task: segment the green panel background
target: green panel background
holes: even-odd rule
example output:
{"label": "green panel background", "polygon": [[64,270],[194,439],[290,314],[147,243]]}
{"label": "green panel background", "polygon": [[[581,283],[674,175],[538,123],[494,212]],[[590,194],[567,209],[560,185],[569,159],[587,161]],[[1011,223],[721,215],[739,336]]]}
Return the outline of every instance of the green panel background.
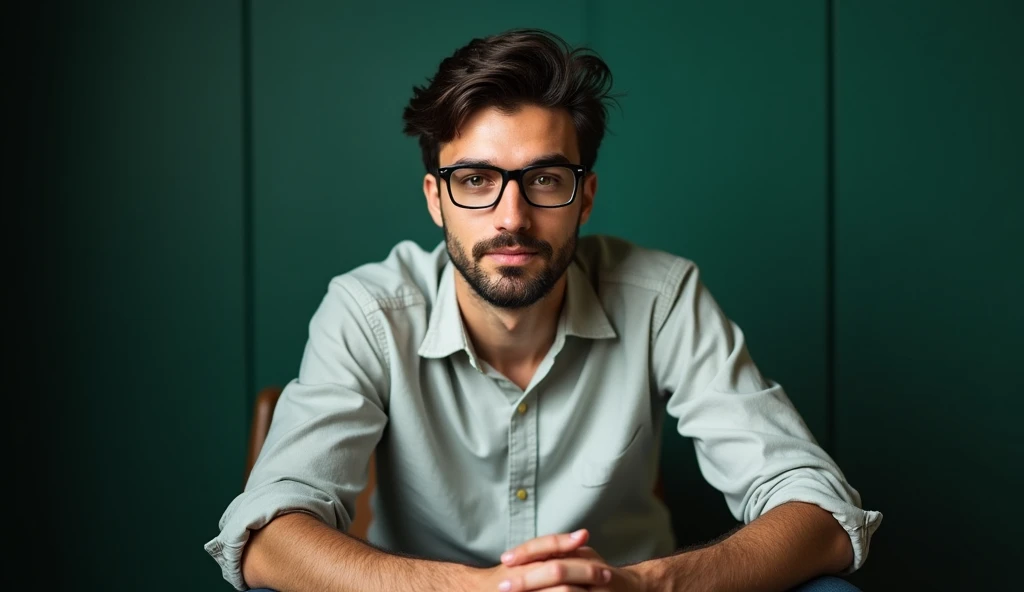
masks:
{"label": "green panel background", "polygon": [[1024,459],[1016,432],[1024,409],[1021,398],[1024,315],[1021,309],[1024,212],[1024,67],[1024,5],[1018,2],[879,2],[839,2],[836,16],[837,294],[837,438],[839,459],[869,505],[886,513],[872,557],[859,579],[867,589],[980,590],[1007,584],[1024,551],[1016,524],[1015,497],[1022,490]]}
{"label": "green panel background", "polygon": [[[8,536],[14,546],[30,551],[29,563],[8,562],[8,574],[31,589],[145,590],[221,589],[219,570],[201,548],[216,531],[216,519],[240,486],[246,422],[244,390],[241,44],[239,5],[197,0],[158,5],[109,0],[24,12],[17,24],[34,43],[20,46],[32,66],[26,91],[35,99],[22,114],[39,149],[21,199],[46,217],[35,237],[39,299],[31,328],[41,369],[30,387],[16,393],[30,409],[14,421],[38,417],[51,440],[43,484],[7,470],[6,489],[17,496],[6,512],[35,522],[29,536]],[[18,455],[32,450],[20,443]]]}
{"label": "green panel background", "polygon": [[[597,164],[602,186],[588,232],[612,233],[695,259],[723,308],[743,328],[762,371],[783,384],[819,439],[827,442],[868,505],[887,514],[866,569],[853,580],[867,589],[969,589],[1006,585],[1022,549],[1012,519],[1024,458],[1010,428],[1021,412],[1021,257],[1024,253],[1022,5],[1014,2],[685,2],[457,3],[435,8],[403,1],[372,8],[369,3],[183,2],[164,5],[107,0],[5,9],[5,47],[18,95],[5,116],[16,144],[13,209],[7,209],[15,318],[7,332],[16,350],[10,421],[5,436],[15,458],[7,474],[25,487],[10,519],[17,541],[45,566],[22,568],[48,585],[110,590],[228,589],[201,545],[216,533],[216,519],[239,489],[248,416],[255,388],[295,376],[310,317],[331,276],[383,256],[401,238],[431,246],[441,239],[422,207],[418,146],[401,135],[401,107],[449,52],[471,38],[515,26],[542,26],[594,47],[610,62],[624,96]],[[699,479],[690,445],[667,433],[667,484],[681,541],[705,540],[729,525],[722,498]],[[381,161],[395,164],[384,182],[358,172]]]}

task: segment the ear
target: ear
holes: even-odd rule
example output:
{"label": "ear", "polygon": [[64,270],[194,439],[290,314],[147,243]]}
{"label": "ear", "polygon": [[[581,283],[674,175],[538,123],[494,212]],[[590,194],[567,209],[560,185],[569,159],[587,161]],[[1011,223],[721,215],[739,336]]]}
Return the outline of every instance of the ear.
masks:
{"label": "ear", "polygon": [[443,227],[443,220],[441,212],[440,196],[438,179],[432,173],[427,173],[424,178],[423,183],[423,190],[427,205],[428,210],[433,220],[438,227]]}
{"label": "ear", "polygon": [[598,186],[597,173],[589,173],[584,177],[581,188],[581,194],[579,197],[581,200],[580,224],[586,223],[591,213]]}

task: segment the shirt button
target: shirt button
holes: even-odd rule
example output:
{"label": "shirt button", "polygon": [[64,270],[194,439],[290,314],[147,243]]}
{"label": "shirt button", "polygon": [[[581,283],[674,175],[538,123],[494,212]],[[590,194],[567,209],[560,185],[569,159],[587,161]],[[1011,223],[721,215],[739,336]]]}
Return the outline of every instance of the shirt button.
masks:
{"label": "shirt button", "polygon": [[527,490],[523,489],[519,489],[516,493],[516,497],[520,500],[526,500],[528,496]]}
{"label": "shirt button", "polygon": [[517,410],[519,414],[525,414],[528,409],[528,405],[524,402],[518,405]]}

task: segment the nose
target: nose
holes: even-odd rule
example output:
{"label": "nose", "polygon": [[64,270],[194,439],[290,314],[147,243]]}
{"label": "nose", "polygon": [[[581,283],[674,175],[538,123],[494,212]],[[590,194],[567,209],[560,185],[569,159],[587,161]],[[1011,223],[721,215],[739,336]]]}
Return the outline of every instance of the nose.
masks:
{"label": "nose", "polygon": [[533,209],[525,199],[520,186],[515,180],[510,180],[506,186],[502,195],[493,212],[495,230],[516,234],[529,229],[531,225],[530,217]]}

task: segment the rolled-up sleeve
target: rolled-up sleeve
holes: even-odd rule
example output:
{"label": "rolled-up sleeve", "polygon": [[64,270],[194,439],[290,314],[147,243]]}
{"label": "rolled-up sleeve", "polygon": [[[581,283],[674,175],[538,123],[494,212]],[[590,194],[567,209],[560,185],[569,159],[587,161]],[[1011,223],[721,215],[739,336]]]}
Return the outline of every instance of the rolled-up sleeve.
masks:
{"label": "rolled-up sleeve", "polygon": [[855,558],[847,573],[860,569],[867,557],[871,536],[881,523],[881,513],[862,509],[860,495],[847,481],[837,464],[818,444],[780,385],[762,377],[747,351],[742,331],[723,314],[699,277],[698,269],[689,262],[680,266],[665,292],[666,304],[660,319],[656,313],[652,361],[656,380],[667,401],[667,413],[678,420],[678,433],[693,439],[700,469],[707,482],[723,493],[733,517],[747,523],[781,504],[798,501],[816,505],[831,513],[851,537]]}
{"label": "rolled-up sleeve", "polygon": [[239,590],[246,589],[241,572],[241,554],[252,530],[258,530],[281,514],[304,511],[338,530],[347,530],[354,516],[355,500],[367,483],[369,457],[380,438],[387,421],[388,366],[383,321],[368,298],[359,298],[362,289],[351,277],[335,277],[310,323],[309,336],[297,379],[287,384],[276,406],[269,433],[244,490],[228,505],[219,522],[220,534],[204,546],[219,564],[225,578]]}

